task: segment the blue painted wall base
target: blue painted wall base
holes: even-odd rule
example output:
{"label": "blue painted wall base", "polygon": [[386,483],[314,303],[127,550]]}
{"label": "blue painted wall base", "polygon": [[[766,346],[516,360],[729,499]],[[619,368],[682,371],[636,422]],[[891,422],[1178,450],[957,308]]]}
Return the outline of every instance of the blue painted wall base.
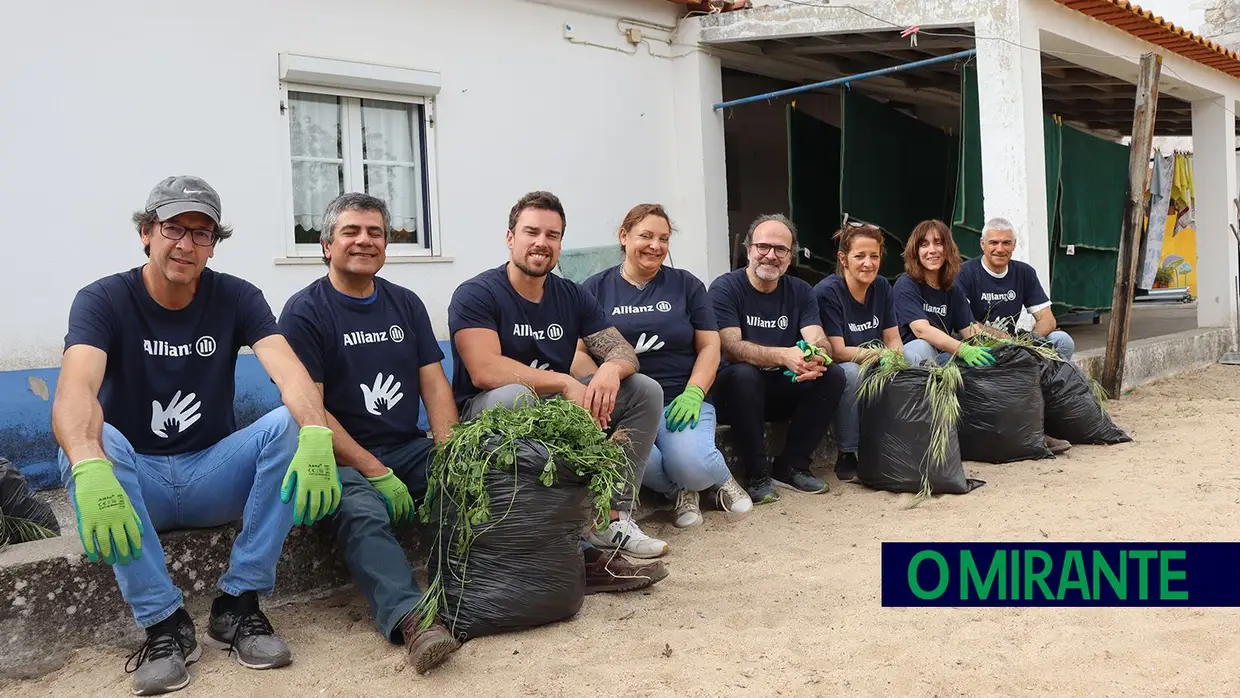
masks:
{"label": "blue painted wall base", "polygon": [[[0,372],[0,457],[6,457],[17,466],[30,485],[37,491],[61,487],[57,463],[58,446],[51,432],[51,398],[55,393],[59,369],[36,369],[32,370]],[[278,390],[253,354],[239,355],[235,374],[236,388],[234,408],[239,428],[246,426],[281,404]],[[443,368],[450,381],[452,376],[452,362],[449,341],[439,341],[444,354]],[[31,378],[46,382],[49,398],[45,400],[33,390]],[[429,428],[424,408],[420,410],[420,425],[424,430]]]}

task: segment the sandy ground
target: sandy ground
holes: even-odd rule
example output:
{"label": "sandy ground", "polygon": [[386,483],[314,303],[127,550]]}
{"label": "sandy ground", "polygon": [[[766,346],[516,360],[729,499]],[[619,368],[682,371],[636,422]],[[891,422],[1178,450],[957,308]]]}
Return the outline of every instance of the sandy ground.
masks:
{"label": "sandy ground", "polygon": [[[283,696],[412,694],[449,696],[562,695],[712,696],[717,695],[992,695],[1174,693],[1194,695],[1240,695],[1240,645],[1236,609],[883,609],[879,595],[880,542],[886,540],[1235,540],[1240,538],[1240,476],[1236,459],[1240,428],[1240,367],[1215,367],[1142,388],[1111,406],[1115,418],[1137,441],[1114,447],[1078,447],[1059,460],[997,466],[968,463],[969,474],[988,483],[969,495],[940,497],[915,509],[906,509],[907,497],[836,483],[825,497],[785,495],[783,501],[733,521],[712,510],[701,528],[680,532],[663,519],[646,527],[671,542],[670,577],[646,593],[588,597],[580,616],[565,624],[469,642],[441,668],[423,678],[405,668],[403,648],[387,645],[373,629],[364,600],[352,591],[326,600],[271,609],[273,622],[296,652],[292,667],[266,672],[246,670],[219,651],[206,649],[183,695]],[[130,684],[122,668],[131,649],[103,647],[79,651],[63,669],[37,680],[0,683],[4,695],[126,695]]]}

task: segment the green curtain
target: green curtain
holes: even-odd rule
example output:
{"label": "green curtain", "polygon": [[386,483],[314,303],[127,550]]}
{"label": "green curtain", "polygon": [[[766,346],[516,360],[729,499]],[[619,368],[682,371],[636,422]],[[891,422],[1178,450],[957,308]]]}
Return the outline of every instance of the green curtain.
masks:
{"label": "green curtain", "polygon": [[1128,177],[1129,147],[1092,135],[1069,126],[1061,129],[1063,159],[1061,174],[1062,189],[1060,202],[1063,228],[1060,245],[1071,245],[1099,250],[1118,250],[1123,221],[1123,213]]}
{"label": "green curtain", "polygon": [[954,138],[942,130],[867,97],[855,90],[844,89],[842,93],[842,172],[840,200],[841,210],[851,216],[882,227],[889,236],[888,248],[879,272],[892,279],[904,270],[899,251],[917,223],[927,219],[949,220],[951,213],[958,147]]}
{"label": "green curtain", "polygon": [[975,60],[971,58],[962,66],[961,77],[962,108],[958,154],[959,166],[957,172],[953,211],[951,222],[953,237],[963,257],[970,258],[978,253],[980,236],[984,223],[983,201],[982,162],[980,139],[980,113]]}
{"label": "green curtain", "polygon": [[803,258],[796,262],[825,274],[833,272],[836,246],[832,238],[840,223],[841,130],[800,111],[790,104],[786,109],[788,164],[788,179],[789,215],[798,229],[802,246],[811,250],[818,259],[807,261]]}

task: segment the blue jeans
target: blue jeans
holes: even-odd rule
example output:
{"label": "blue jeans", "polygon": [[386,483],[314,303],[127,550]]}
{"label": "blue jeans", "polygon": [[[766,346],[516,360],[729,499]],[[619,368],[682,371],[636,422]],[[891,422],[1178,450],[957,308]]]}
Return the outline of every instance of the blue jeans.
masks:
{"label": "blue jeans", "polygon": [[698,492],[721,485],[728,480],[731,474],[722,454],[717,448],[715,438],[715,410],[712,404],[703,401],[697,426],[674,432],[667,429],[666,420],[661,421],[642,482],[646,486],[666,495],[673,496],[682,490]]}
{"label": "blue jeans", "polygon": [[[362,474],[350,467],[339,467],[342,490],[341,501],[333,520],[338,542],[353,579],[368,599],[376,629],[392,642],[401,643],[400,622],[413,608],[423,594],[414,580],[410,564],[402,547],[393,534],[386,500]],[[416,506],[420,505],[427,489],[427,470],[432,458],[433,441],[429,438],[419,438],[402,445],[377,447],[368,450],[394,473],[408,488]]]}
{"label": "blue jeans", "polygon": [[951,353],[939,351],[925,340],[917,339],[904,344],[903,352],[906,359],[911,365],[918,365],[924,362],[934,362],[941,366],[945,366],[952,357]]}
{"label": "blue jeans", "polygon": [[[233,596],[252,591],[267,595],[274,587],[277,563],[292,522],[292,506],[280,503],[280,487],[298,444],[299,428],[286,407],[280,407],[202,451],[166,456],[136,454],[126,437],[108,423],[103,426],[103,447],[119,483],[128,496],[144,527],[141,559],[113,567],[122,596],[130,606],[137,623],[145,629],[171,616],[183,603],[183,595],[170,578],[158,533],[174,529],[215,527],[241,519],[242,529],[234,541],[229,566],[217,587]],[[62,479],[73,503],[75,489],[67,456],[61,449],[58,458]]]}
{"label": "blue jeans", "polygon": [[843,362],[838,365],[843,369],[845,377],[845,385],[834,426],[837,449],[840,453],[848,453],[855,454],[859,446],[860,414],[860,406],[857,396],[859,380],[860,365],[854,362]]}
{"label": "blue jeans", "polygon": [[1075,346],[1073,338],[1067,333],[1061,330],[1054,330],[1045,339],[1053,346],[1060,357],[1066,361],[1071,361],[1074,354]]}

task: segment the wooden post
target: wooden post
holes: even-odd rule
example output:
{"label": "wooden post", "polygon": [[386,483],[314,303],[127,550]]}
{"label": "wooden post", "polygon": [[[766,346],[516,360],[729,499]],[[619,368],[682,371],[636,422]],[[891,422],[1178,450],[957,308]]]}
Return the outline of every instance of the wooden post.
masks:
{"label": "wooden post", "polygon": [[1112,399],[1120,398],[1121,394],[1135,281],[1146,212],[1145,193],[1150,181],[1150,156],[1157,109],[1158,89],[1162,60],[1161,55],[1151,52],[1143,55],[1140,63],[1130,147],[1129,173],[1114,293],[1101,384]]}

